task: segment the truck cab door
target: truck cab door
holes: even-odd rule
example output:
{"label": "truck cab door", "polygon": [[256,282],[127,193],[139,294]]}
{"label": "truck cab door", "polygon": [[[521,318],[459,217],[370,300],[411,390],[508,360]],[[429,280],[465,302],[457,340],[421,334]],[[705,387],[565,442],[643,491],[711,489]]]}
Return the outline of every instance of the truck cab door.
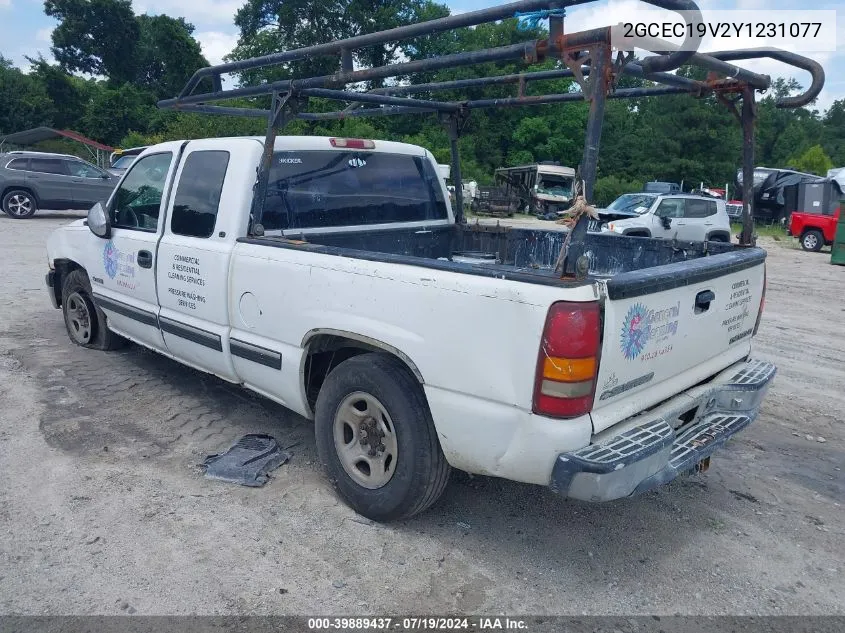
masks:
{"label": "truck cab door", "polygon": [[99,169],[80,160],[69,160],[68,166],[71,176],[73,199],[76,207],[80,209],[88,209],[96,203],[108,200],[117,183],[117,179],[106,172]]}
{"label": "truck cab door", "polygon": [[156,288],[156,249],[163,230],[164,216],[173,172],[178,161],[180,143],[173,143],[141,158],[133,164],[109,201],[108,210],[112,231],[110,240],[101,242],[101,260],[89,269],[95,301],[107,316],[110,329],[148,347],[165,352],[164,342],[158,324],[158,304]]}
{"label": "truck cab door", "polygon": [[656,208],[652,213],[651,231],[652,237],[664,239],[673,239],[677,234],[678,239],[683,239],[680,234],[682,228],[678,224],[679,220],[682,221],[682,217],[684,205],[684,200],[680,198],[667,198],[660,201]]}
{"label": "truck cab door", "polygon": [[228,274],[235,233],[218,214],[223,208],[235,212],[235,196],[245,196],[236,186],[224,187],[231,156],[228,148],[237,149],[238,141],[234,141],[223,151],[218,141],[200,141],[188,143],[178,170],[164,234],[159,246],[157,271],[160,312],[159,319],[163,337],[169,353],[185,363],[233,382],[238,382],[228,349],[229,320],[228,313]]}

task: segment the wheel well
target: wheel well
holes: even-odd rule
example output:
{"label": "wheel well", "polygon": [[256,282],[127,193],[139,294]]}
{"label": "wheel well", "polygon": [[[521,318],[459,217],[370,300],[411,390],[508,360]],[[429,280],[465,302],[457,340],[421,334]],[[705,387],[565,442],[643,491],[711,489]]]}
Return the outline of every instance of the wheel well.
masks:
{"label": "wheel well", "polygon": [[423,382],[421,374],[414,364],[401,352],[393,347],[367,337],[354,338],[348,335],[329,333],[318,333],[307,339],[303,365],[303,387],[309,406],[313,410],[322,385],[329,373],[342,362],[357,355],[376,352],[389,354],[402,362],[419,382]]}
{"label": "wheel well", "polygon": [[62,290],[62,286],[64,278],[73,271],[78,269],[85,270],[77,263],[68,259],[56,259],[53,263],[55,273],[53,289],[57,305],[61,308]]}
{"label": "wheel well", "polygon": [[17,190],[24,191],[30,194],[35,200],[37,205],[39,204],[39,200],[37,195],[34,190],[30,187],[26,186],[7,186],[2,190],[2,194],[0,194],[0,202],[10,191]]}
{"label": "wheel well", "polygon": [[725,231],[715,231],[707,236],[707,241],[722,241],[730,244],[731,237],[729,232]]}

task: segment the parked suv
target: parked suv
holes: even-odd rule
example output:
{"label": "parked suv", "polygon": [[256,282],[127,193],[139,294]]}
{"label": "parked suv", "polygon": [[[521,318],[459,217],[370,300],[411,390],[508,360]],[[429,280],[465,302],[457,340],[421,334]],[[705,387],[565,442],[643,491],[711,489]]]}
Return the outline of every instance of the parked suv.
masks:
{"label": "parked suv", "polygon": [[693,241],[711,241],[730,242],[730,223],[724,200],[689,194],[654,194],[642,192],[622,195],[607,208],[599,210],[600,221],[592,220],[589,228],[594,231],[611,232],[623,235]]}
{"label": "parked suv", "polygon": [[123,175],[128,168],[148,146],[142,146],[123,150],[119,149],[110,155],[110,166],[107,171],[115,176],[119,177]]}
{"label": "parked suv", "polygon": [[34,152],[13,151],[0,155],[0,203],[4,212],[12,218],[29,218],[39,209],[87,209],[97,202],[108,199],[119,178],[81,159],[69,155]]}

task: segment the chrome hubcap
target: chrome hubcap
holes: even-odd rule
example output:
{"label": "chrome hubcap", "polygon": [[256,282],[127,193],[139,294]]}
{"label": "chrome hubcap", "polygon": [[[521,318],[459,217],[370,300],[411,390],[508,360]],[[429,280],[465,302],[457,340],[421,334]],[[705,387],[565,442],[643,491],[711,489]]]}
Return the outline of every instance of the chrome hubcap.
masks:
{"label": "chrome hubcap", "polygon": [[804,244],[807,248],[812,249],[817,246],[817,237],[813,234],[809,234],[804,237]]}
{"label": "chrome hubcap", "polygon": [[90,343],[92,332],[92,321],[88,305],[82,296],[78,293],[73,293],[68,296],[65,308],[70,331],[75,340],[80,343],[85,344]]}
{"label": "chrome hubcap", "polygon": [[349,395],[341,402],[336,411],[333,430],[335,449],[344,470],[357,484],[369,489],[381,488],[388,483],[394,474],[398,458],[398,447],[395,430],[391,419],[384,406],[373,396],[364,392],[356,392]]}
{"label": "chrome hubcap", "polygon": [[21,216],[29,214],[32,210],[32,201],[28,196],[21,194],[15,194],[8,200],[7,205],[9,211],[12,215]]}

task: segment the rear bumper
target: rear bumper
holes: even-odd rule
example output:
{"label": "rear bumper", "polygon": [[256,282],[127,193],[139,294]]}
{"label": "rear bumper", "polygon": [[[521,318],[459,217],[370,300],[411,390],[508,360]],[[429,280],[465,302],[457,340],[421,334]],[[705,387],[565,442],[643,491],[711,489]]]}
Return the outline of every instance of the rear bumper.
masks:
{"label": "rear bumper", "polygon": [[59,308],[59,306],[56,295],[55,282],[55,271],[49,271],[45,277],[45,282],[50,300],[53,308]]}
{"label": "rear bumper", "polygon": [[552,471],[550,488],[561,495],[588,501],[606,501],[642,493],[666,483],[687,472],[693,471],[732,436],[743,429],[755,419],[768,387],[776,374],[776,366],[764,361],[745,361],[734,365],[721,373],[712,381],[682,393],[657,408],[626,423],[620,423],[626,429],[609,436],[599,436],[598,441],[579,450],[558,455]]}

